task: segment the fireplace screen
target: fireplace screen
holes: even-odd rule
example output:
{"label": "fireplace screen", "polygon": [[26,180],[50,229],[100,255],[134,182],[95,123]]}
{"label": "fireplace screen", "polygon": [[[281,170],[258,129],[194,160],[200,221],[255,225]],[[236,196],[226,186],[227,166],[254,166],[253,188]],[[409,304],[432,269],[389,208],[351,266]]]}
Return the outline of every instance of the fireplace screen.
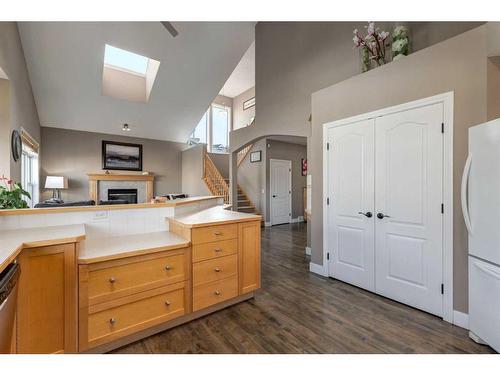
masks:
{"label": "fireplace screen", "polygon": [[138,195],[137,189],[108,189],[108,200],[113,201],[111,200],[116,200],[125,201],[126,203],[133,204],[137,203]]}

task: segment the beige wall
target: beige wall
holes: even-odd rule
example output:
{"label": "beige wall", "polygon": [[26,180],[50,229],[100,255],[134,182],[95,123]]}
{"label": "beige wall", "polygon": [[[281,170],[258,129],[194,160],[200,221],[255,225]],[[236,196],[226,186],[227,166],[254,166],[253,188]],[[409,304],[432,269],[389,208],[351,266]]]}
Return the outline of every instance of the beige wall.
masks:
{"label": "beige wall", "polygon": [[19,130],[22,127],[34,138],[38,141],[40,140],[40,125],[27,70],[23,51],[16,22],[0,22],[0,67],[5,73],[9,79],[9,92],[10,102],[9,106],[10,110],[9,116],[10,128],[0,133],[3,139],[7,133],[9,148],[2,147],[0,151],[0,165],[6,166],[10,163],[9,171],[1,171],[17,181],[21,181],[21,165],[20,161],[14,162],[11,156],[10,147],[10,137],[13,129]]}
{"label": "beige wall", "polygon": [[[311,93],[361,73],[359,53],[353,48],[352,31],[356,28],[362,30],[366,22],[259,22],[256,26],[255,42],[256,54],[256,83],[255,90],[258,101],[255,125],[237,130],[231,133],[231,149],[235,150],[257,138],[270,135],[287,135],[310,136],[311,129],[308,120],[311,113]],[[413,50],[416,51],[477,26],[479,22],[407,22],[411,29]],[[394,22],[377,22],[378,27],[389,30],[394,26]]]}
{"label": "beige wall", "polygon": [[185,148],[185,144],[181,143],[120,136],[47,127],[41,127],[41,135],[43,151],[41,155],[41,200],[51,197],[51,192],[44,189],[46,175],[62,175],[67,177],[69,181],[69,189],[62,192],[62,196],[65,201],[89,200],[87,173],[101,171],[102,165],[102,140],[143,144],[143,170],[155,173],[154,191],[155,195],[181,192],[181,151]]}
{"label": "beige wall", "polygon": [[211,194],[203,180],[204,173],[203,164],[203,157],[206,147],[204,144],[199,144],[182,151],[182,192],[191,195],[211,195]]}
{"label": "beige wall", "polygon": [[252,87],[239,95],[233,99],[233,130],[248,126],[251,123],[251,119],[255,117],[255,106],[252,107],[245,110],[243,110],[243,103],[251,98],[255,97],[255,87]]}
{"label": "beige wall", "polygon": [[459,186],[462,171],[467,154],[467,128],[486,121],[487,87],[486,26],[481,26],[458,36],[415,53],[403,59],[349,79],[312,94],[313,122],[311,164],[311,171],[313,178],[313,192],[311,233],[312,262],[322,264],[323,255],[322,240],[322,169],[322,124],[386,107],[450,91],[454,91],[454,153],[453,157],[454,201],[454,234],[454,309],[467,312],[468,291],[467,278],[467,235],[461,213]]}

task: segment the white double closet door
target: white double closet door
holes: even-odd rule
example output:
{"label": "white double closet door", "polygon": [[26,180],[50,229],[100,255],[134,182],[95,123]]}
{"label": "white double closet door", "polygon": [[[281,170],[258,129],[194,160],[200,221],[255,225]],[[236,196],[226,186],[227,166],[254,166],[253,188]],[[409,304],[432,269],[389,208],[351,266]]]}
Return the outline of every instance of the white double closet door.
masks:
{"label": "white double closet door", "polygon": [[443,280],[443,217],[442,213],[443,191],[443,137],[441,133],[441,126],[443,119],[443,104],[439,103],[330,128],[327,133],[329,148],[327,155],[328,195],[331,203],[327,206],[328,249],[330,253],[329,272],[332,277],[374,292],[439,316],[443,316],[443,301],[441,287]]}

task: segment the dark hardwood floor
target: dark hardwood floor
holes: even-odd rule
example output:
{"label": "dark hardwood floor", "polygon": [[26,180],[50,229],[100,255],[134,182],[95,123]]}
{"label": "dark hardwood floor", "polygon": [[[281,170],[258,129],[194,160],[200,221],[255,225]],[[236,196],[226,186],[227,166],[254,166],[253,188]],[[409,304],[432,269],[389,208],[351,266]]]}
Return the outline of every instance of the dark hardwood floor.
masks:
{"label": "dark hardwood floor", "polygon": [[468,331],[445,322],[439,318],[338,281],[317,276],[308,272],[309,258],[304,253],[306,242],[306,226],[302,223],[262,229],[262,289],[257,292],[255,298],[191,322],[118,349],[112,353],[338,353],[493,353],[489,347],[478,345],[468,338]]}

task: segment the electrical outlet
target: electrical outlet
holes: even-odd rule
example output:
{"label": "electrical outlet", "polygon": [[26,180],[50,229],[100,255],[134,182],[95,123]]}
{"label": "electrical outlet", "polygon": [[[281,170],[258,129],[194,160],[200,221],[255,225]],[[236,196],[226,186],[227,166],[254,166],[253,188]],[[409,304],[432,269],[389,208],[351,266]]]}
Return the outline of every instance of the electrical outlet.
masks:
{"label": "electrical outlet", "polygon": [[97,211],[93,212],[93,220],[103,220],[108,219],[108,211]]}

